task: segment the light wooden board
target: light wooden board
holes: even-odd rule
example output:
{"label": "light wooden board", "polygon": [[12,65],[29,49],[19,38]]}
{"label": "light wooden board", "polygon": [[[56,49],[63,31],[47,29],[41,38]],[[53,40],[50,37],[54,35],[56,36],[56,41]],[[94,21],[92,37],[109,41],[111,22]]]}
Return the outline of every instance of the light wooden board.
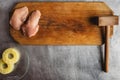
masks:
{"label": "light wooden board", "polygon": [[[104,43],[104,37],[103,39],[104,33],[104,29],[97,26],[98,25],[92,24],[96,21],[91,19],[96,16],[104,16],[113,15],[113,13],[112,11],[105,3],[101,2],[21,2],[23,3],[19,3],[13,8],[15,9],[21,7],[26,6],[29,8],[29,12],[30,12],[37,9],[41,11],[42,15],[40,20],[39,23],[40,26],[39,31],[34,37],[30,38],[26,37],[22,35],[21,31],[17,31],[11,28],[10,29],[10,33],[14,40],[20,44],[31,45],[100,45]],[[111,27],[111,36],[113,31]]]}

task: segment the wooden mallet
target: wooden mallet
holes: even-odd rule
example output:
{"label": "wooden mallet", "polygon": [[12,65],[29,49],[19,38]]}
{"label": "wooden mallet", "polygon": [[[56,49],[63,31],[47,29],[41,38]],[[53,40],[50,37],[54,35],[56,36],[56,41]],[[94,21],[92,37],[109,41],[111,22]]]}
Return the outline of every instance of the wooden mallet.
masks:
{"label": "wooden mallet", "polygon": [[110,27],[114,25],[118,25],[118,16],[101,16],[99,17],[98,18],[98,26],[105,27],[105,72],[108,72],[109,66],[108,68],[109,62],[109,45],[110,31]]}

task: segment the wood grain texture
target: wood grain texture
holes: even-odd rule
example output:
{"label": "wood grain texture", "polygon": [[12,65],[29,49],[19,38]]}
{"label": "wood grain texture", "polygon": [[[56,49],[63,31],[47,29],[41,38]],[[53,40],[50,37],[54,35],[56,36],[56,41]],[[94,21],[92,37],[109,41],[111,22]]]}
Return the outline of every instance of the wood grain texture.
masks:
{"label": "wood grain texture", "polygon": [[[39,23],[40,26],[39,31],[34,37],[30,38],[23,36],[24,35],[20,32],[22,31],[17,31],[11,28],[10,29],[10,33],[14,40],[21,44],[30,45],[100,45],[104,43],[103,36],[104,36],[104,32],[103,28],[99,27],[95,24],[93,24],[97,21],[94,18],[94,17],[99,16],[112,16],[113,14],[112,10],[106,6],[106,4],[102,2],[25,2],[21,3],[18,3],[15,7],[14,9],[21,7],[26,6],[29,8],[29,12],[30,12],[37,9],[41,11],[42,15],[40,20]],[[113,31],[111,26],[111,36]]]}

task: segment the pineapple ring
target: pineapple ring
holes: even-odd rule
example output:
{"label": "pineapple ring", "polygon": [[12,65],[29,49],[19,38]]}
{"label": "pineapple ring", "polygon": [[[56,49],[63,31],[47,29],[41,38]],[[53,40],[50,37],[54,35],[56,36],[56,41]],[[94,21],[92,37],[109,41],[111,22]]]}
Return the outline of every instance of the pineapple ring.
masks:
{"label": "pineapple ring", "polygon": [[20,55],[17,49],[11,48],[6,49],[3,53],[2,58],[5,63],[10,64],[14,64],[19,61],[20,57]]}
{"label": "pineapple ring", "polygon": [[0,73],[3,74],[7,74],[11,73],[14,69],[14,65],[12,64],[7,64],[4,62],[3,61],[1,58],[0,63]]}

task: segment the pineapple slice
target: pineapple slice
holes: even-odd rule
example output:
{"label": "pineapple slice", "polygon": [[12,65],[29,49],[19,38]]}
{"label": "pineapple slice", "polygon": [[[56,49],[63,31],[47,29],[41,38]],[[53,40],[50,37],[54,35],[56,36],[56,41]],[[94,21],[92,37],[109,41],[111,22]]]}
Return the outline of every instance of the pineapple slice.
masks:
{"label": "pineapple slice", "polygon": [[18,62],[20,58],[20,54],[18,50],[14,48],[9,48],[7,49],[3,52],[2,57],[3,61],[8,64],[14,64]]}
{"label": "pineapple slice", "polygon": [[10,64],[6,63],[1,59],[0,60],[0,73],[3,74],[7,74],[11,73],[14,69],[14,64]]}

